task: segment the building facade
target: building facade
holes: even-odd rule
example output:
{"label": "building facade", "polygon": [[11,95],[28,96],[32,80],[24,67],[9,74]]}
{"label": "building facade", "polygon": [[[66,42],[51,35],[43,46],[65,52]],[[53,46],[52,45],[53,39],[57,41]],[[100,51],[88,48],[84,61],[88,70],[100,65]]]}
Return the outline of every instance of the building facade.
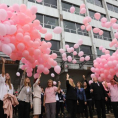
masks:
{"label": "building facade", "polygon": [[[109,43],[111,42],[114,37],[113,33],[116,31],[111,28],[108,29],[101,26],[101,22],[94,19],[94,14],[97,12],[101,13],[101,18],[106,17],[110,22],[110,19],[114,17],[114,18],[118,19],[118,0],[44,0],[40,3],[36,2],[36,0],[0,0],[0,3],[4,3],[10,6],[14,4],[14,3],[21,4],[26,4],[27,8],[31,8],[31,6],[36,6],[38,10],[37,17],[40,21],[43,27],[47,28],[48,32],[49,32],[53,33],[53,38],[51,41],[52,45],[52,49],[51,47],[52,52],[56,52],[58,56],[58,60],[57,60],[60,65],[63,65],[61,60],[61,56],[59,52],[60,47],[61,48],[65,48],[65,44],[67,44],[71,47],[72,46],[80,40],[78,39],[83,39],[83,45],[78,48],[76,52],[83,51],[84,51],[85,55],[90,55],[91,59],[91,62],[83,63],[77,62],[79,63],[75,64],[68,63],[68,68],[64,68],[64,72],[70,71],[68,72],[72,73],[72,77],[78,82],[78,78],[82,80],[82,74],[90,75],[90,67],[92,67],[92,61],[98,56],[102,55],[103,53],[99,50],[99,46],[102,46],[109,50],[111,55],[116,49],[113,47],[109,47]],[[83,24],[83,20],[85,16],[89,16],[92,18],[92,22],[90,23],[92,27],[92,28],[97,27],[103,30],[104,32],[103,36],[99,36],[98,34],[94,34],[92,31],[88,32],[85,30],[81,30],[81,25]],[[87,11],[85,15],[82,15],[78,12],[80,12],[80,5],[84,3],[86,6]],[[56,26],[60,26],[63,30],[62,34],[57,35],[52,32],[54,31],[53,30]],[[45,85],[46,87],[46,82],[50,77],[50,75],[46,76],[44,74],[43,78],[46,81],[42,81],[44,87]],[[70,13],[70,9],[71,5],[75,7],[75,12],[74,14]],[[65,75],[62,74],[60,78],[60,79],[65,80]],[[44,35],[42,35],[42,40],[44,40]],[[0,55],[4,55],[1,52]],[[66,81],[62,82],[65,83],[65,82]]]}

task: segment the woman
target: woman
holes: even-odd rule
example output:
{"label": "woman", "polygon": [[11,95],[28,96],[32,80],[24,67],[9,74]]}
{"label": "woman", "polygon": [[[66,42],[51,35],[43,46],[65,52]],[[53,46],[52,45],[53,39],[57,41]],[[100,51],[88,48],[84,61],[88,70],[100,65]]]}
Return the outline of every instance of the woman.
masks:
{"label": "woman", "polygon": [[90,118],[93,118],[92,107],[92,99],[90,91],[90,87],[89,84],[84,75],[83,74],[84,82],[84,88],[87,102],[87,105],[85,105],[85,114],[86,118],[88,118],[88,113],[87,106],[89,109]]}
{"label": "woman", "polygon": [[[58,90],[57,94],[58,94],[58,97],[59,97],[59,113],[60,113],[60,110],[62,115],[62,116],[64,115],[64,96],[63,96],[63,93],[62,93],[63,91],[61,89],[60,90]],[[60,115],[60,114],[59,114]]]}
{"label": "woman", "polygon": [[109,90],[110,94],[111,102],[112,105],[115,118],[118,118],[118,82],[117,82],[113,79],[109,81],[111,82],[109,83],[105,83],[105,85]]}
{"label": "woman", "polygon": [[30,80],[27,76],[24,80],[24,86],[22,87],[18,96],[19,103],[18,110],[18,118],[30,118],[30,106],[32,109],[32,92]]}
{"label": "woman", "polygon": [[86,97],[85,93],[84,88],[81,88],[82,84],[83,83],[79,82],[77,84],[77,94],[78,104],[78,108],[77,112],[79,116],[81,114],[83,118],[85,117],[83,115],[84,111],[84,105],[88,104],[87,103],[86,101]]}
{"label": "woman", "polygon": [[35,78],[35,82],[33,86],[33,103],[34,117],[32,118],[39,118],[39,116],[41,113],[41,94],[42,90],[40,86],[40,80],[41,74],[37,80]]}
{"label": "woman", "polygon": [[47,86],[48,85],[46,89],[45,90],[44,100],[44,104],[46,111],[46,118],[55,118],[56,114],[56,94],[55,96],[56,92],[60,89],[60,82],[58,82],[58,88],[54,86],[53,85],[53,81],[52,80],[48,80]]}
{"label": "woman", "polygon": [[73,81],[73,79],[69,78],[69,76],[67,73],[66,78],[66,85],[67,89],[66,98],[67,109],[69,113],[71,118],[76,118],[76,113],[77,99],[77,90]]}
{"label": "woman", "polygon": [[5,118],[8,117],[4,114],[3,103],[3,99],[4,97],[7,93],[12,94],[13,94],[13,89],[14,91],[13,86],[11,83],[11,81],[9,73],[6,73],[5,75],[5,60],[6,59],[2,58],[2,74],[0,74],[0,118]]}

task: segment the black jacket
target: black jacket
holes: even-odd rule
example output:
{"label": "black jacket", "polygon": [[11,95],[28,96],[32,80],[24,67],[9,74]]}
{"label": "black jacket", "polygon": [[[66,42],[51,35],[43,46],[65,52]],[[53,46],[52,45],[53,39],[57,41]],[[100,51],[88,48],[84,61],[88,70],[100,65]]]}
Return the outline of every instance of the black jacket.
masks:
{"label": "black jacket", "polygon": [[[94,100],[102,100],[103,99],[104,101],[106,96],[107,98],[107,95],[102,84],[98,82],[98,84],[96,83],[92,83],[91,85],[91,89],[93,89],[93,95],[92,93]],[[98,85],[99,83],[99,87]]]}
{"label": "black jacket", "polygon": [[69,80],[66,80],[67,93],[66,94],[66,99],[75,100],[77,100],[77,90],[74,86],[73,88],[69,83]]}

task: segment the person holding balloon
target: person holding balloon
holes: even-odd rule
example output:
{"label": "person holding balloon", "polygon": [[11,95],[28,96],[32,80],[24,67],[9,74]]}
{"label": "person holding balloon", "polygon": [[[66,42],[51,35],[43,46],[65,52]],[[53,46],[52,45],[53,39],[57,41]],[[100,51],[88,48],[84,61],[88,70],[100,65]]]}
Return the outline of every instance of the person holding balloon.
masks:
{"label": "person holding balloon", "polygon": [[69,74],[67,74],[66,77],[66,86],[67,90],[66,95],[66,99],[67,109],[69,113],[71,118],[76,118],[76,114],[77,102],[77,91],[76,87],[72,78],[69,78]]}
{"label": "person holding balloon", "polygon": [[42,90],[40,86],[40,82],[41,74],[40,74],[38,79],[35,79],[35,81],[33,85],[33,106],[34,114],[33,112],[34,116],[33,118],[39,118],[39,116],[41,113],[41,96]]}
{"label": "person holding balloon", "polygon": [[44,104],[46,112],[46,118],[55,118],[56,116],[56,94],[55,94],[60,88],[60,84],[61,86],[60,80],[58,83],[58,87],[54,86],[53,87],[53,82],[50,78],[50,80],[48,80],[47,86],[45,90],[44,99]]}
{"label": "person holding balloon", "polygon": [[13,91],[14,89],[12,83],[11,85],[11,81],[9,73],[6,73],[5,75],[5,61],[7,61],[3,58],[1,58],[2,60],[2,74],[0,74],[0,118],[7,118],[7,116],[8,115],[4,114],[3,103],[3,99],[6,94],[8,94],[8,93],[13,95]]}
{"label": "person holding balloon", "polygon": [[28,77],[25,77],[24,82],[24,84],[20,90],[18,97],[19,104],[18,109],[18,118],[30,118],[30,108],[32,108],[32,92],[30,80]]}

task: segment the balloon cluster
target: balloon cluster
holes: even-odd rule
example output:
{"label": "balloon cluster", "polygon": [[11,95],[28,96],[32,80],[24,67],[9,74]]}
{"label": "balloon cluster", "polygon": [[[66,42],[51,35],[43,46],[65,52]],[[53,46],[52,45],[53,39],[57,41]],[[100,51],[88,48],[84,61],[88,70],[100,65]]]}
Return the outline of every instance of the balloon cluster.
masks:
{"label": "balloon cluster", "polygon": [[96,58],[96,60],[94,60],[94,67],[91,68],[91,70],[94,74],[91,75],[92,78],[97,77],[99,81],[105,81],[103,80],[110,81],[111,78],[112,80],[115,74],[118,78],[118,49],[116,52],[111,55],[113,56],[108,55],[110,54],[103,55],[100,57]]}
{"label": "balloon cluster", "polygon": [[65,53],[64,49],[61,49],[59,50],[62,55],[62,60],[65,61],[72,62],[74,64],[78,63],[77,62],[77,60],[72,58],[74,57],[75,55],[76,57],[77,53],[80,58],[81,63],[82,62],[86,60],[87,61],[91,60],[90,59],[90,57],[88,56],[84,57],[86,58],[82,57],[84,54],[83,50],[82,52],[81,50],[78,54],[77,51],[74,50],[80,47],[78,46],[81,46],[83,42],[83,40],[81,39],[77,42],[79,43],[74,44],[74,46],[73,47],[69,47],[69,45],[65,45],[66,50],[68,53],[72,53],[73,55],[73,57],[72,56],[67,56],[66,51]]}
{"label": "balloon cluster", "polygon": [[[35,78],[41,73],[48,74],[49,72],[49,70],[52,66],[55,67],[55,71],[59,74],[61,70],[61,69],[58,65],[57,67],[57,63],[54,59],[58,58],[57,57],[57,54],[54,53],[50,55],[51,49],[50,49],[52,45],[50,42],[41,41],[41,33],[44,34],[45,34],[45,40],[47,40],[48,41],[52,39],[52,35],[51,33],[47,33],[47,30],[40,25],[40,21],[36,19],[37,8],[34,6],[33,6],[29,9],[27,9],[26,5],[23,4],[19,6],[18,4],[14,4],[13,6],[7,7],[7,5],[3,4],[1,4],[0,7],[0,16],[0,51],[1,51],[9,56],[13,60],[21,60],[24,64],[22,67],[23,70],[26,70],[28,76],[31,77],[32,75],[33,68],[34,68],[38,65],[37,73],[35,74]],[[62,30],[59,26],[54,29],[54,33],[58,34],[62,32]]]}

